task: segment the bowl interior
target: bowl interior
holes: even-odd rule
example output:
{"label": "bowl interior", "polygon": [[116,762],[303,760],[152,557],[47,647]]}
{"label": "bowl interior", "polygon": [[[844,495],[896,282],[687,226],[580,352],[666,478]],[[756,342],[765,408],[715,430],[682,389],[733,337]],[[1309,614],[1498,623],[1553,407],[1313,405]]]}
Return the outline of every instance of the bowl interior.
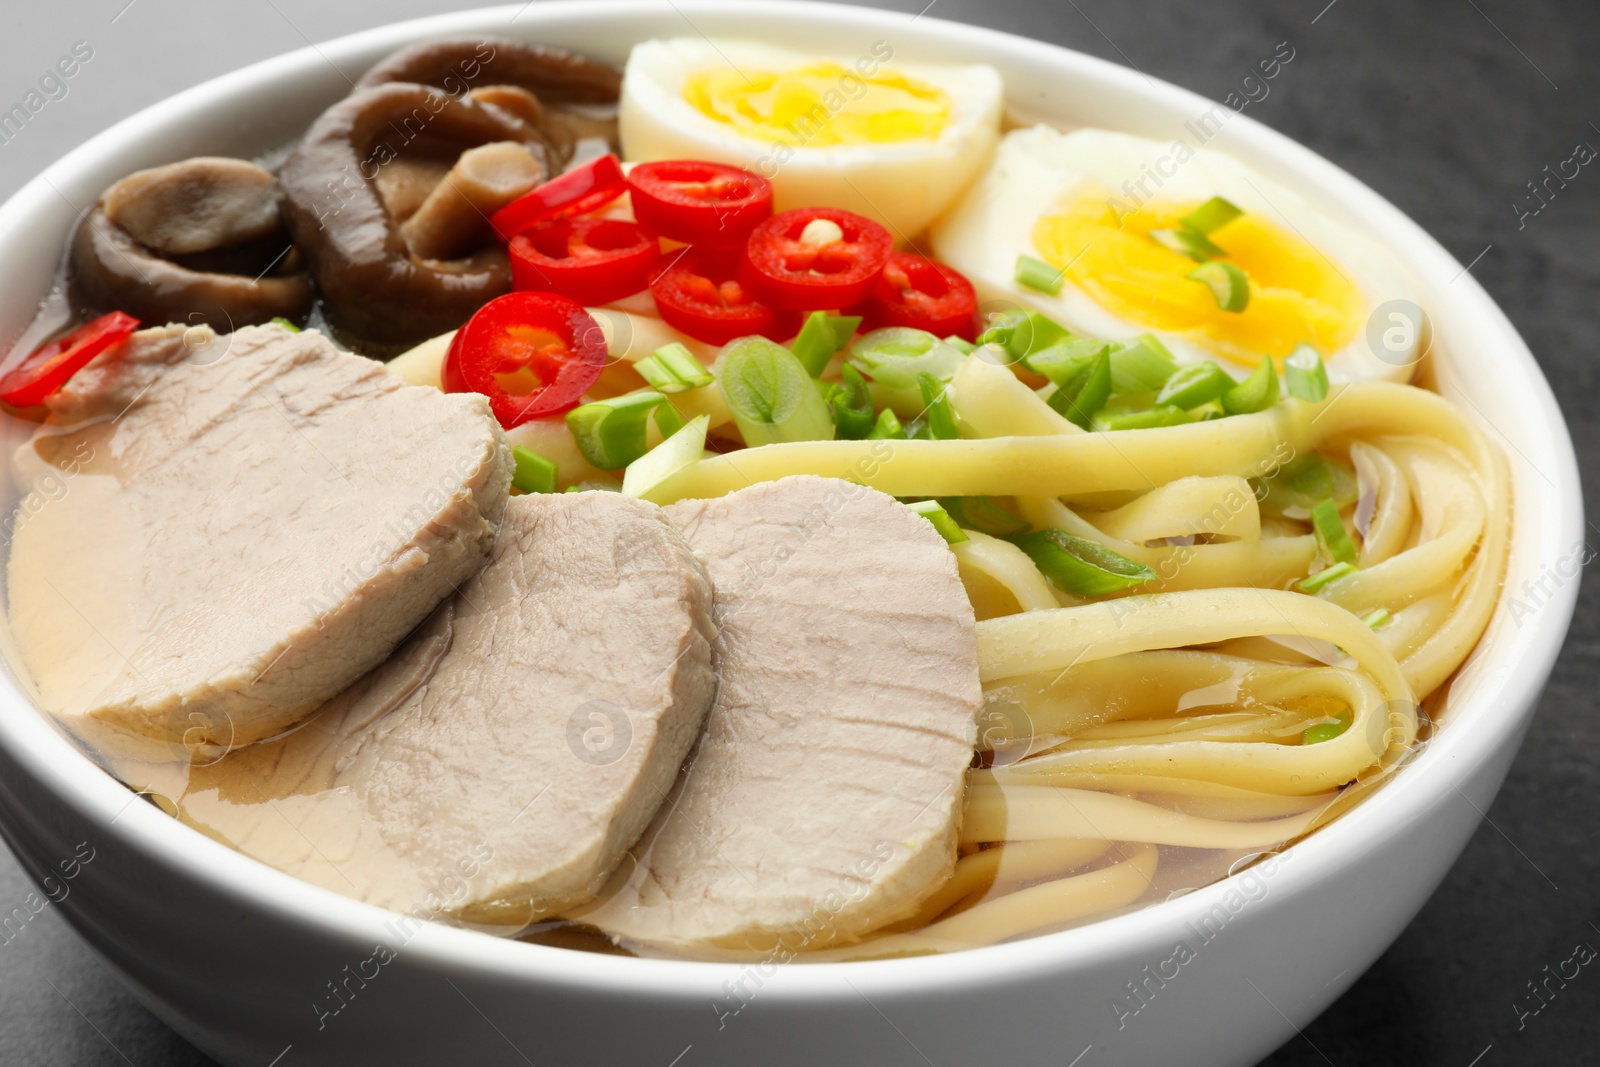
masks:
{"label": "bowl interior", "polygon": [[[83,145],[35,179],[0,209],[0,260],[10,284],[0,288],[0,337],[15,345],[51,286],[69,231],[105,187],[132,170],[199,154],[257,156],[289,143],[371,63],[406,42],[447,34],[483,31],[570,47],[620,65],[632,43],[654,36],[760,37],[847,56],[886,41],[901,59],[992,63],[1002,72],[1015,114],[1065,127],[1089,125],[1126,131],[1164,142],[1193,139],[1192,124],[1207,114],[1221,123],[1207,147],[1228,152],[1317,205],[1341,225],[1366,233],[1390,248],[1414,276],[1433,324],[1432,370],[1440,391],[1479,420],[1510,460],[1516,501],[1507,588],[1515,597],[1583,544],[1581,502],[1572,447],[1548,386],[1524,343],[1469,273],[1428,235],[1376,193],[1308,150],[1215,102],[1078,53],[936,18],[802,3],[746,4],[684,0],[668,5],[635,2],[517,5],[402,24],[307,48],[207,83],[136,115]],[[1281,878],[1282,892],[1345,867],[1440,802],[1478,765],[1519,736],[1570,619],[1577,583],[1568,581],[1519,612],[1503,601],[1487,634],[1450,693],[1448,720],[1433,743],[1385,789],[1382,803],[1363,805],[1295,847],[1300,861]],[[43,780],[55,795],[112,834],[129,836],[183,877],[223,886],[244,903],[362,939],[370,938],[389,915],[283,876],[178,825],[147,804],[129,804],[129,794],[44,721],[30,703],[26,682],[9,671],[0,680],[0,741]],[[1219,884],[1145,910],[1072,930],[954,956],[803,968],[785,995],[822,992],[842,965],[859,986],[982,981],[986,974],[1103,958],[1152,939],[1148,931],[1205,912],[1223,889]],[[652,984],[664,975],[714,994],[728,973],[725,965],[625,960],[507,942],[444,927],[428,927],[412,947],[456,965],[526,973],[560,970],[568,982]]]}

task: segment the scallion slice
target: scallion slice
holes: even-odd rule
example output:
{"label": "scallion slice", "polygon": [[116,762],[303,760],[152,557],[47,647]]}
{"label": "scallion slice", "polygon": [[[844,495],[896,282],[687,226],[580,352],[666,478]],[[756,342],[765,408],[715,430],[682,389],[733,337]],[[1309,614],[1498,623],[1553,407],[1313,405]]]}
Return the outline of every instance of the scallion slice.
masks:
{"label": "scallion slice", "polygon": [[1024,254],[1017,257],[1014,272],[1014,280],[1020,285],[1052,295],[1059,295],[1064,279],[1064,272],[1044,261],[1035,257]]}
{"label": "scallion slice", "polygon": [[746,337],[731,343],[723,359],[720,385],[746,445],[753,447],[772,443],[833,439],[834,422],[809,373],[794,354],[784,347],[760,337]]}
{"label": "scallion slice", "polygon": [[963,338],[958,335],[951,335],[943,338],[943,342],[947,345],[965,354],[969,354],[977,347],[974,343]]}
{"label": "scallion slice", "polygon": [[583,405],[567,413],[566,422],[580,451],[588,462],[602,470],[616,470],[627,466],[647,452],[647,421],[651,412],[666,400],[662,393],[643,391]]}
{"label": "scallion slice", "polygon": [[1029,556],[1041,572],[1056,586],[1073,595],[1093,597],[1144,583],[1157,577],[1155,570],[1120,555],[1095,542],[1052,528],[1015,536],[1011,540]]}
{"label": "scallion slice", "polygon": [[1210,240],[1204,233],[1187,226],[1177,228],[1151,230],[1148,235],[1160,245],[1200,263],[1226,255],[1225,251]]}
{"label": "scallion slice", "polygon": [[991,317],[989,326],[977,338],[977,344],[997,344],[1004,348],[1013,362],[1023,360],[1032,355],[1074,338],[1071,333],[1046,316],[1034,310],[1013,309]]}
{"label": "scallion slice", "polygon": [[829,361],[844,345],[862,321],[859,316],[846,317],[830,315],[824,311],[812,311],[790,346],[793,353],[813,378],[819,376],[826,368]]}
{"label": "scallion slice", "polygon": [[1275,365],[1270,357],[1266,357],[1251,375],[1222,394],[1221,399],[1223,410],[1229,415],[1246,414],[1262,411],[1279,401],[1279,383]]}
{"label": "scallion slice", "polygon": [[669,487],[674,477],[699,462],[703,455],[710,417],[701,415],[689,421],[683,428],[627,467],[624,473],[622,491],[626,495],[653,501]]}
{"label": "scallion slice", "polygon": [[885,407],[880,413],[872,429],[867,435],[866,440],[902,440],[907,439],[907,434],[893,411]]}
{"label": "scallion slice", "polygon": [[1160,389],[1155,399],[1156,405],[1172,405],[1186,410],[1196,408],[1218,399],[1235,385],[1233,378],[1217,364],[1210,360],[1179,369]]}
{"label": "scallion slice", "polygon": [[1033,352],[1020,361],[1025,367],[1057,384],[1071,376],[1084,360],[1103,354],[1109,355],[1116,347],[1114,343],[1083,337],[1070,337]]}
{"label": "scallion slice", "polygon": [[1356,567],[1348,562],[1340,562],[1323,569],[1302,580],[1295,585],[1295,589],[1304,593],[1313,594],[1319,591],[1329,584],[1356,572]]}
{"label": "scallion slice", "polygon": [[714,379],[712,373],[681,343],[674,342],[657,349],[652,355],[635,363],[634,368],[654,388],[664,394],[681,392],[709,385]]}
{"label": "scallion slice", "polygon": [[1158,391],[1177,371],[1177,363],[1171,353],[1161,341],[1152,334],[1144,334],[1115,348],[1110,355],[1113,393],[1123,395]]}
{"label": "scallion slice", "polygon": [[1301,344],[1284,360],[1284,374],[1289,395],[1308,402],[1319,403],[1326,398],[1330,387],[1324,363],[1320,354],[1311,345]]}
{"label": "scallion slice", "polygon": [[520,446],[513,446],[514,470],[512,485],[522,493],[551,493],[555,491],[557,475],[557,464],[540,454]]}
{"label": "scallion slice", "polygon": [[1376,630],[1388,622],[1391,617],[1390,612],[1384,608],[1378,608],[1362,617],[1362,622],[1370,628]]}
{"label": "scallion slice", "polygon": [[1337,504],[1331,498],[1323,500],[1312,508],[1311,517],[1316,538],[1323,553],[1330,563],[1340,562],[1354,564],[1357,558],[1356,549],[1342,521]]}
{"label": "scallion slice", "polygon": [[670,437],[686,424],[682,415],[670,400],[665,400],[656,406],[653,413],[654,420],[664,439]]}
{"label": "scallion slice", "polygon": [[1143,429],[1181,425],[1196,421],[1180,407],[1169,405],[1160,405],[1153,408],[1139,411],[1114,411],[1103,409],[1092,418],[1091,428],[1096,431],[1113,431]]}
{"label": "scallion slice", "polygon": [[960,438],[953,407],[946,394],[945,384],[930,374],[924,373],[917,376],[925,407],[924,412],[931,437],[936,440],[954,440]]}
{"label": "scallion slice", "polygon": [[1228,201],[1220,197],[1213,197],[1179,221],[1182,225],[1203,235],[1208,235],[1242,215],[1243,211]]}
{"label": "scallion slice", "polygon": [[859,440],[867,437],[875,426],[875,412],[865,379],[856,368],[847,364],[843,368],[842,382],[831,387],[827,395],[827,401],[836,429],[836,438],[844,440]]}
{"label": "scallion slice", "polygon": [[1060,375],[1059,379],[1052,375],[1056,388],[1046,399],[1052,409],[1082,428],[1090,429],[1093,415],[1109,400],[1111,392],[1111,379],[1109,353],[1103,349],[1097,354],[1081,358],[1068,365],[1062,365],[1054,368]]}
{"label": "scallion slice", "polygon": [[1328,723],[1319,723],[1304,730],[1302,734],[1301,743],[1305,745],[1315,744],[1332,739],[1341,735],[1347,730],[1352,720],[1351,712],[1347,709],[1338,714],[1336,722]]}
{"label": "scallion slice", "polygon": [[918,374],[928,373],[941,380],[949,380],[967,356],[929,332],[907,327],[887,327],[864,334],[851,347],[849,362],[875,382],[891,389],[914,390],[918,388]]}
{"label": "scallion slice", "polygon": [[936,500],[925,500],[905,505],[911,510],[929,520],[937,531],[947,543],[954,544],[969,540],[968,536]]}
{"label": "scallion slice", "polygon": [[1231,263],[1219,260],[1210,260],[1188,272],[1184,277],[1205,285],[1209,288],[1219,308],[1227,312],[1240,313],[1248,307],[1250,293],[1248,277],[1240,268]]}
{"label": "scallion slice", "polygon": [[301,332],[301,328],[285,317],[281,316],[275,316],[269,320],[269,325],[276,325],[295,333]]}
{"label": "scallion slice", "polygon": [[1028,521],[1002,508],[989,497],[973,496],[939,498],[939,503],[961,526],[997,537],[1013,537],[1027,532],[1030,527]]}

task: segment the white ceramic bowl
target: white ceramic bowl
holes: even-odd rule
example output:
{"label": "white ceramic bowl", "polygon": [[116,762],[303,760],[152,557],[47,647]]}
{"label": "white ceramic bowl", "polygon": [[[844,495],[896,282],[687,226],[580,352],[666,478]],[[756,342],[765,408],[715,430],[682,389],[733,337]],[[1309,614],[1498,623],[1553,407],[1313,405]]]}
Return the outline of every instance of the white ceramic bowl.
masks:
{"label": "white ceramic bowl", "polygon": [[[1374,799],[1290,850],[1267,877],[1235,878],[1144,910],[1062,933],[956,955],[853,964],[750,967],[616,958],[515,943],[434,925],[397,938],[395,916],[296,881],[190,831],[130,794],[54,731],[9,678],[0,680],[0,829],[30,872],[43,877],[86,840],[95,851],[60,908],[162,1019],[224,1064],[474,1063],[791,1064],[1147,1064],[1172,1058],[1189,1065],[1254,1063],[1328,1005],[1379,955],[1426,901],[1489,806],[1516,751],[1571,616],[1578,583],[1567,580],[1532,611],[1500,611],[1475,661],[1455,687],[1449,719],[1435,741]],[[901,57],[992,62],[1005,74],[1009,99],[1058,124],[1104,126],[1168,140],[1213,102],[1093,58],[1009,35],[928,18],[826,5],[679,1],[672,3],[538,3],[405,23],[301,50],[202,85],[138,114],[70,153],[0,208],[0,337],[17,335],[45,291],[79,207],[128,171],[197,154],[252,155],[292,139],[372,61],[413,40],[479,30],[568,46],[620,64],[632,42],[659,35],[751,36],[845,53],[887,39]],[[1526,346],[1487,295],[1434,240],[1370,189],[1298,145],[1242,116],[1229,120],[1215,144],[1386,242],[1415,271],[1433,318],[1441,384],[1448,397],[1487,414],[1513,465],[1516,504],[1508,589],[1559,567],[1582,538],[1582,509],[1574,456],[1558,409]],[[1145,991],[1137,1013],[1115,1010],[1131,982]],[[1180,940],[1199,950],[1187,964],[1164,965]],[[374,962],[377,944],[396,950],[392,961]]]}

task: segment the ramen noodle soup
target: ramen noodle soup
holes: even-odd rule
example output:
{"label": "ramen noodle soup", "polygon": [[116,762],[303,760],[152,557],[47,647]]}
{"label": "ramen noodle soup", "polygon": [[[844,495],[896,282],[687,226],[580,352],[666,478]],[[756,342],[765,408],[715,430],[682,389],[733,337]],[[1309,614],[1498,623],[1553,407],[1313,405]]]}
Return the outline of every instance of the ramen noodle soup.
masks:
{"label": "ramen noodle soup", "polygon": [[292,145],[254,161],[202,156],[131,174],[107,189],[71,238],[59,286],[0,370],[12,462],[7,577],[12,664],[49,717],[132,790],[196,830],[299,878],[418,919],[576,949],[692,959],[863,960],[988,946],[1121,914],[1238,873],[1255,893],[1284,850],[1382,789],[1449,719],[1449,684],[1477,645],[1499,600],[1513,503],[1505,460],[1473,419],[1426,386],[1433,358],[1420,289],[1383,244],[1217,150],[1183,148],[1172,175],[1149,165],[1174,149],[1120,132],[1015,123],[992,67],[918,62],[882,42],[860,58],[800,53],[767,41],[653,40],[635,47],[623,71],[552,48],[475,37],[410,46],[375,66]]}

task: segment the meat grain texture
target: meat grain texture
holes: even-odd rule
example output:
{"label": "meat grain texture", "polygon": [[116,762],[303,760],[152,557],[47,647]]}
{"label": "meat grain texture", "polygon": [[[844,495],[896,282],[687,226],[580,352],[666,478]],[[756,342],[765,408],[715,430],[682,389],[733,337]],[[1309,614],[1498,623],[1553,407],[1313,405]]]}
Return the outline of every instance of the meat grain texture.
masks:
{"label": "meat grain texture", "polygon": [[219,337],[206,327],[146,329],[97,357],[49,401],[49,418],[15,456],[20,479],[32,487],[17,512],[8,566],[10,615],[18,646],[45,708],[93,747],[215,752],[275,735],[310,713],[373,667],[482,564],[499,526],[512,472],[509,450],[483,399],[408,386],[377,363],[340,352],[318,333],[257,326]]}
{"label": "meat grain texture", "polygon": [[708,566],[716,591],[718,694],[699,743],[665,808],[640,843],[638,870],[609,899],[579,917],[620,938],[663,944],[711,943],[734,948],[807,948],[852,939],[908,915],[951,871],[980,698],[974,616],[947,545],[928,522],[881,492],[833,479],[799,476],[754,486],[721,499],[677,503],[666,510]]}
{"label": "meat grain texture", "polygon": [[286,738],[233,753],[213,766],[193,770],[181,806],[183,819],[255,857],[325,888],[396,910],[515,928],[591,899],[657,811],[697,735],[714,693],[710,583],[682,537],[656,507],[612,492],[512,498],[489,563],[388,661]]}

